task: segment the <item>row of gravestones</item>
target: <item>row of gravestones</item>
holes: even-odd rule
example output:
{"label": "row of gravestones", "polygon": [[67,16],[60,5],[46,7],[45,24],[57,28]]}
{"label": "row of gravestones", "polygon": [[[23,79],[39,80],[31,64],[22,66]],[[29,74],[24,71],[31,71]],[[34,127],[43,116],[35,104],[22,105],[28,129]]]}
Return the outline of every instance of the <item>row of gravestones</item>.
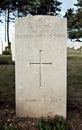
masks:
{"label": "row of gravestones", "polygon": [[74,50],[81,49],[82,47],[82,42],[68,42],[67,45],[68,48],[73,48]]}
{"label": "row of gravestones", "polygon": [[[15,61],[15,39],[13,38],[11,45],[11,50],[12,56],[12,60]],[[7,49],[5,48],[8,47],[8,43],[6,42],[0,41],[0,55],[2,55],[3,51]]]}
{"label": "row of gravestones", "polygon": [[8,43],[6,42],[0,41],[0,54],[2,54],[2,53],[8,45]]}
{"label": "row of gravestones", "polygon": [[11,47],[13,56],[13,60],[15,60],[15,71],[16,97],[16,112],[17,116],[28,117],[26,116],[34,117],[49,116],[53,116],[57,114],[66,117],[66,105],[67,99],[66,92],[67,94],[66,81],[66,73],[67,69],[66,67],[67,61],[66,50],[67,28],[67,24],[66,19],[58,17],[48,16],[30,16],[32,17],[28,17],[17,19],[15,23],[15,45],[14,43],[14,39]]}
{"label": "row of gravestones", "polygon": [[[74,50],[81,49],[82,47],[82,42],[68,42],[67,45],[68,48],[73,48]],[[12,39],[11,48],[12,56],[12,60],[15,61],[15,38]],[[0,54],[2,54],[2,52],[6,49],[4,48],[8,46],[8,43],[6,42],[3,43],[3,41],[0,41]]]}
{"label": "row of gravestones", "polygon": [[[73,48],[74,50],[81,49],[82,47],[82,42],[68,42],[67,45],[68,48]],[[12,60],[15,61],[15,39],[13,39],[12,42],[11,46],[12,54]]]}

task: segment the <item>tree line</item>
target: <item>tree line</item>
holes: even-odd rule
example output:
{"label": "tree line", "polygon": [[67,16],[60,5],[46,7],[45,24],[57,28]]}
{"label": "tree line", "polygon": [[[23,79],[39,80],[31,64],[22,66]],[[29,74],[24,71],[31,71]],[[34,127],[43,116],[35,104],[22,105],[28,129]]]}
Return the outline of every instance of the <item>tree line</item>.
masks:
{"label": "tree line", "polygon": [[[10,42],[9,33],[9,24],[10,22],[14,22],[15,18],[18,17],[18,18],[21,17],[27,16],[28,14],[35,15],[52,15],[57,16],[55,15],[60,15],[62,2],[61,2],[57,0],[0,0],[0,14],[5,16],[5,41],[7,41],[9,46]],[[77,0],[77,3],[73,5],[78,9],[74,10],[74,8],[71,8],[66,11],[64,17],[68,18],[67,19],[67,24],[68,38],[72,39],[70,40],[77,39],[77,41],[81,41],[79,40],[82,36],[82,0]],[[1,18],[0,21],[1,22],[3,22]]]}
{"label": "tree line", "polygon": [[[8,45],[10,44],[9,33],[9,24],[10,22],[14,22],[15,18],[18,17],[18,18],[23,16],[27,16],[30,12],[31,15],[59,15],[59,13],[61,10],[61,5],[62,3],[57,0],[53,1],[55,0],[0,0],[0,12],[2,16],[4,13],[5,17],[5,42],[7,39]],[[4,22],[1,20],[0,18],[0,22]],[[14,17],[11,16],[13,15]],[[6,33],[7,31],[7,35]]]}
{"label": "tree line", "polygon": [[65,17],[67,18],[68,32],[68,38],[70,38],[72,42],[73,39],[76,39],[76,41],[81,41],[80,38],[82,38],[82,0],[77,0],[77,3],[73,5],[77,8],[76,9],[75,11],[74,8],[72,8],[68,9],[64,16]]}

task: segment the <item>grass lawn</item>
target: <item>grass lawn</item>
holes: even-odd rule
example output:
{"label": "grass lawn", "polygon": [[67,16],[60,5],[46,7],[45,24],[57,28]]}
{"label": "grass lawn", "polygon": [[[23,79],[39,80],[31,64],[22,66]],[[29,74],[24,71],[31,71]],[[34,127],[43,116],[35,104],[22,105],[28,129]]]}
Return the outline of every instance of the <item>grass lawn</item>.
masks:
{"label": "grass lawn", "polygon": [[11,56],[6,55],[5,57],[5,55],[3,56],[0,55],[0,103],[10,103],[14,104],[15,97],[14,99],[15,95],[14,97],[15,93],[15,67],[12,63],[11,60]]}
{"label": "grass lawn", "polygon": [[71,105],[75,104],[76,105],[80,107],[82,107],[82,51],[78,50],[68,49],[67,54],[68,54],[67,61],[67,80],[68,94],[68,106]]}

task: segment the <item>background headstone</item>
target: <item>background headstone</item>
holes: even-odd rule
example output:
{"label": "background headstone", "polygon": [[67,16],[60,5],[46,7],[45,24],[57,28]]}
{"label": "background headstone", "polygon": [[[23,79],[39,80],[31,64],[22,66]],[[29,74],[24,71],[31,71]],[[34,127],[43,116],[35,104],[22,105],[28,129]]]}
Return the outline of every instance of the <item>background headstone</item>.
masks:
{"label": "background headstone", "polygon": [[68,42],[67,45],[68,48],[72,48],[76,50],[81,48],[82,46],[82,42]]}
{"label": "background headstone", "polygon": [[11,44],[11,49],[12,57],[12,61],[15,61],[15,38],[13,38]]}
{"label": "background headstone", "polygon": [[3,41],[0,40],[0,54],[2,54],[3,48]]}
{"label": "background headstone", "polygon": [[16,76],[16,110],[17,116],[25,116],[36,117],[47,116],[62,115],[66,117],[66,57],[67,59],[66,52],[66,34],[67,30],[66,23],[66,19],[58,18],[60,17],[46,16],[31,16],[33,17],[28,17],[17,19],[15,25],[15,33],[16,31],[15,38],[15,48]]}
{"label": "background headstone", "polygon": [[8,42],[3,42],[3,52],[7,46],[8,48]]}

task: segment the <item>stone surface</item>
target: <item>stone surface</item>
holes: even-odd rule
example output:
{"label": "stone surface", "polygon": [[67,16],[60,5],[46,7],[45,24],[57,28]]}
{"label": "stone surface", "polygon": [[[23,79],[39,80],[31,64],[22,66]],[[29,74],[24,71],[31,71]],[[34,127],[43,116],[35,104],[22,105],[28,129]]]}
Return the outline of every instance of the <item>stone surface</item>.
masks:
{"label": "stone surface", "polygon": [[66,19],[58,18],[60,17],[46,16],[31,16],[29,17],[21,18],[16,20],[15,25],[15,43],[16,43],[15,47],[16,77],[16,112],[17,116],[18,116],[27,117],[25,116],[36,117],[47,116],[62,115],[66,117],[66,57],[66,28],[67,30],[66,23]]}
{"label": "stone surface", "polygon": [[8,42],[3,42],[3,52],[8,45]]}
{"label": "stone surface", "polygon": [[4,42],[0,41],[0,54],[2,54],[3,48],[3,43]]}
{"label": "stone surface", "polygon": [[13,38],[11,44],[11,49],[12,57],[12,61],[15,61],[15,38]]}

